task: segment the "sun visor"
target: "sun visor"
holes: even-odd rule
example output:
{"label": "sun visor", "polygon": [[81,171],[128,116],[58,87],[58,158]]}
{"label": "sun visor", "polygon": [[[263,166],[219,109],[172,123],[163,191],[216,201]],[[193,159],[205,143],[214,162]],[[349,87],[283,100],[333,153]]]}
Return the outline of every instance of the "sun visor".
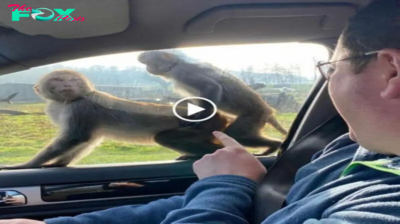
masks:
{"label": "sun visor", "polygon": [[322,4],[313,4],[273,4],[243,5],[236,5],[216,7],[202,13],[191,19],[185,26],[185,32],[189,34],[202,34],[229,31],[228,32],[248,33],[248,29],[255,30],[273,30],[273,35],[278,35],[287,34],[284,36],[300,34],[302,32],[298,29],[304,30],[307,33],[323,32],[336,29],[339,30],[343,29],[348,20],[357,11],[353,4],[334,4],[330,3]]}
{"label": "sun visor", "polygon": [[30,35],[49,35],[58,38],[81,38],[106,35],[124,31],[129,26],[129,5],[128,0],[70,0],[66,1],[46,0],[0,0],[0,25],[8,28],[12,28],[22,33]]}

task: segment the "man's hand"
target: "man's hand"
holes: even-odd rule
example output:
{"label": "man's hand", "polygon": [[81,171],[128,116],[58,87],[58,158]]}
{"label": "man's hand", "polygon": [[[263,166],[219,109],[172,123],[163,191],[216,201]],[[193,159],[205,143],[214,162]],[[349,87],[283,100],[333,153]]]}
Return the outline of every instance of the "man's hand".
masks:
{"label": "man's hand", "polygon": [[264,166],[259,162],[259,160],[250,153],[241,145],[237,141],[232,138],[221,132],[213,132],[216,138],[220,140],[225,147],[216,151],[215,153],[206,155],[201,159],[195,162],[193,166],[194,171],[200,180],[201,179],[217,175],[235,175],[242,176],[248,178],[257,182],[266,174],[266,170]]}
{"label": "man's hand", "polygon": [[0,224],[45,224],[45,222],[33,220],[23,219],[12,219],[10,220],[0,220]]}

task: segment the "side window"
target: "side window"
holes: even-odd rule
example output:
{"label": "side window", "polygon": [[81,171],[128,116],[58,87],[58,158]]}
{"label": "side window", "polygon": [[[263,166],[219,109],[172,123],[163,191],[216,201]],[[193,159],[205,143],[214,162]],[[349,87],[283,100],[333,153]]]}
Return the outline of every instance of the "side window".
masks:
{"label": "side window", "polygon": [[[97,90],[125,100],[145,103],[160,104],[170,108],[181,99],[193,95],[200,95],[201,91],[214,100],[220,100],[216,103],[223,116],[227,116],[231,126],[235,125],[232,132],[247,144],[246,148],[255,153],[262,152],[265,147],[260,145],[265,139],[284,140],[286,134],[276,126],[280,125],[287,132],[315,81],[319,78],[315,66],[318,61],[327,61],[329,53],[323,46],[312,44],[287,43],[276,44],[238,45],[173,49],[166,50],[188,63],[199,65],[198,67],[173,67],[174,71],[191,77],[189,83],[180,85],[160,75],[148,73],[153,71],[137,58],[144,52],[136,52],[103,56],[70,61],[34,68],[29,70],[6,75],[0,77],[0,165],[12,165],[27,162],[38,152],[48,145],[58,132],[59,126],[53,124],[45,113],[46,102],[34,92],[33,88],[40,78],[54,70],[66,68],[74,70],[82,74],[92,82]],[[145,145],[140,142],[132,142],[110,138],[104,140],[92,153],[79,161],[76,165],[124,163],[173,160],[178,157],[179,153],[158,144]],[[271,122],[270,117],[264,116],[266,112],[271,113],[273,108],[276,120]],[[148,55],[147,65],[155,67],[155,59]],[[238,112],[246,118],[234,124]],[[222,88],[211,88],[211,83],[218,83]],[[195,77],[201,77],[213,81],[206,83]],[[160,69],[169,69],[168,64],[162,64]],[[190,85],[198,85],[200,89],[194,90]],[[193,107],[192,111],[199,112],[199,107]],[[259,110],[266,105],[268,110]],[[175,138],[174,132],[168,138]],[[252,137],[250,132],[254,132]],[[251,94],[246,93],[250,90]]]}

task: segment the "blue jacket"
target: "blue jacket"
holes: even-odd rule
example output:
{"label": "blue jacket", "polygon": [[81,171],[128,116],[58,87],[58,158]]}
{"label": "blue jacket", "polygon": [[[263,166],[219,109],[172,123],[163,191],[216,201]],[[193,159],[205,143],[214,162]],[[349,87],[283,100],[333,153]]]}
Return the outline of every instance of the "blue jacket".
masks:
{"label": "blue jacket", "polygon": [[[295,182],[290,191],[287,198],[287,206],[275,213],[265,220],[262,224],[360,224],[367,224],[400,223],[400,157],[382,155],[365,150],[349,139],[348,135],[344,135],[313,156],[312,162],[300,169],[296,175]],[[102,211],[84,214],[74,217],[63,217],[44,220],[48,224],[161,224],[193,224],[198,223],[215,224],[219,223],[230,224],[247,224],[245,217],[250,214],[252,201],[256,187],[256,183],[246,178],[237,176],[224,175],[211,177],[198,181],[189,188],[184,196],[178,196],[153,202],[146,205],[126,206],[114,208]]]}

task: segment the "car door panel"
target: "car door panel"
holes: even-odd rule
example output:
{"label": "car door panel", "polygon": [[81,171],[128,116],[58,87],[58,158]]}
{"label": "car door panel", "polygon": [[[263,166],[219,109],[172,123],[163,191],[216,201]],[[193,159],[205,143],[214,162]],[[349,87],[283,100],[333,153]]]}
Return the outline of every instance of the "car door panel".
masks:
{"label": "car door panel", "polygon": [[[76,215],[82,213],[96,211],[118,206],[143,204],[160,199],[178,195],[183,195],[186,189],[198,179],[192,169],[192,162],[186,161],[157,164],[134,165],[107,167],[88,167],[54,168],[8,171],[0,171],[0,192],[15,191],[21,193],[26,199],[26,205],[0,204],[0,219],[11,218],[25,218],[42,219],[51,217]],[[259,158],[267,169],[275,162],[276,157]]]}

